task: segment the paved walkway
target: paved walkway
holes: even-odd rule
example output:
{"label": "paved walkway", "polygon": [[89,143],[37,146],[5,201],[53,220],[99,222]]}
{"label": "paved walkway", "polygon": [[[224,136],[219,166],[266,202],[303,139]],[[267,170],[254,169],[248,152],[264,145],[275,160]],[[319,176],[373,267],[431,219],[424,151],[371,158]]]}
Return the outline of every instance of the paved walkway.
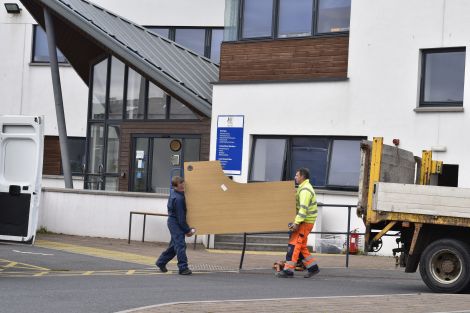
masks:
{"label": "paved walkway", "polygon": [[340,297],[327,297],[288,299],[275,299],[228,301],[208,301],[181,303],[173,303],[120,312],[151,313],[168,313],[181,312],[204,313],[227,312],[235,313],[250,312],[265,312],[269,313],[286,312],[336,312],[334,313],[353,312],[370,313],[384,311],[393,313],[414,312],[412,313],[429,312],[470,312],[470,295],[425,294],[412,294],[408,295],[350,296]]}

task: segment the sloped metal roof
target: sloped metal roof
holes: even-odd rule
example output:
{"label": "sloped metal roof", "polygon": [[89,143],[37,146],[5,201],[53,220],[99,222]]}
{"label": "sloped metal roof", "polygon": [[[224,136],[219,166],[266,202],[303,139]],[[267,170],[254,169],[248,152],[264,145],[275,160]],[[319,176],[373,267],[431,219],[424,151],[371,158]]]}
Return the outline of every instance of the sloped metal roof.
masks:
{"label": "sloped metal roof", "polygon": [[[100,48],[116,56],[167,91],[206,116],[211,116],[212,91],[211,83],[218,80],[219,66],[208,59],[193,52],[176,43],[150,31],[95,4],[85,0],[20,0],[38,22],[43,25],[43,8],[47,7],[58,23],[63,25],[63,29],[57,31],[57,44],[74,68],[81,66],[81,75],[84,80],[88,77],[82,63],[91,64],[90,56],[97,53],[88,53],[82,50],[78,44],[72,49],[66,47],[67,36],[73,36],[77,38],[84,35],[96,43],[90,47],[90,51]],[[60,29],[60,24],[55,28]],[[87,50],[87,45],[82,47]]]}

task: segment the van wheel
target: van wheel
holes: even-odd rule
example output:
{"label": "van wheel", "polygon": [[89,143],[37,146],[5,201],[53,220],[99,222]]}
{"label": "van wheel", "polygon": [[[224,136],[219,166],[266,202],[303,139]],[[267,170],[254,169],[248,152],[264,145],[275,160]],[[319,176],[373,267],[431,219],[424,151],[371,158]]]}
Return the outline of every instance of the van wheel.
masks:
{"label": "van wheel", "polygon": [[420,259],[420,273],[423,280],[428,287],[435,292],[446,293],[458,293],[464,291],[470,283],[470,259],[469,246],[465,243],[457,240],[449,239],[443,239],[434,242],[427,247],[423,252]]}

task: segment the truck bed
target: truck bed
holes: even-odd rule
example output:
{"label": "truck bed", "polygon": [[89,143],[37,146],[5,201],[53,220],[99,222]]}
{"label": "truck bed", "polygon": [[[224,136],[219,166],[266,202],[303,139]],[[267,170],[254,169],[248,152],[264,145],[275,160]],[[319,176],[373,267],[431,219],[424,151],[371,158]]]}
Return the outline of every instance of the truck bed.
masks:
{"label": "truck bed", "polygon": [[[469,219],[464,222],[470,224],[470,189],[464,188],[445,187],[424,185],[406,184],[388,183],[380,182],[376,184],[373,199],[373,211],[380,212],[400,213],[403,217],[403,213],[408,214],[424,215],[435,221],[438,217],[446,217],[464,219]],[[458,224],[462,224],[461,220]]]}

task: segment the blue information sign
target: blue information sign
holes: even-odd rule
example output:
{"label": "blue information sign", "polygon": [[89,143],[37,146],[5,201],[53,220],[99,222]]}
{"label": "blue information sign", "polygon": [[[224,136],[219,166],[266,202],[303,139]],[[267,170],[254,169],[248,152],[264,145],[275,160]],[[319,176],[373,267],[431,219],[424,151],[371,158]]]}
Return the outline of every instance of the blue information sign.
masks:
{"label": "blue information sign", "polygon": [[220,161],[225,174],[234,175],[241,175],[242,163],[243,140],[244,122],[244,116],[236,115],[224,115],[222,116],[218,116],[217,127],[216,160]]}

